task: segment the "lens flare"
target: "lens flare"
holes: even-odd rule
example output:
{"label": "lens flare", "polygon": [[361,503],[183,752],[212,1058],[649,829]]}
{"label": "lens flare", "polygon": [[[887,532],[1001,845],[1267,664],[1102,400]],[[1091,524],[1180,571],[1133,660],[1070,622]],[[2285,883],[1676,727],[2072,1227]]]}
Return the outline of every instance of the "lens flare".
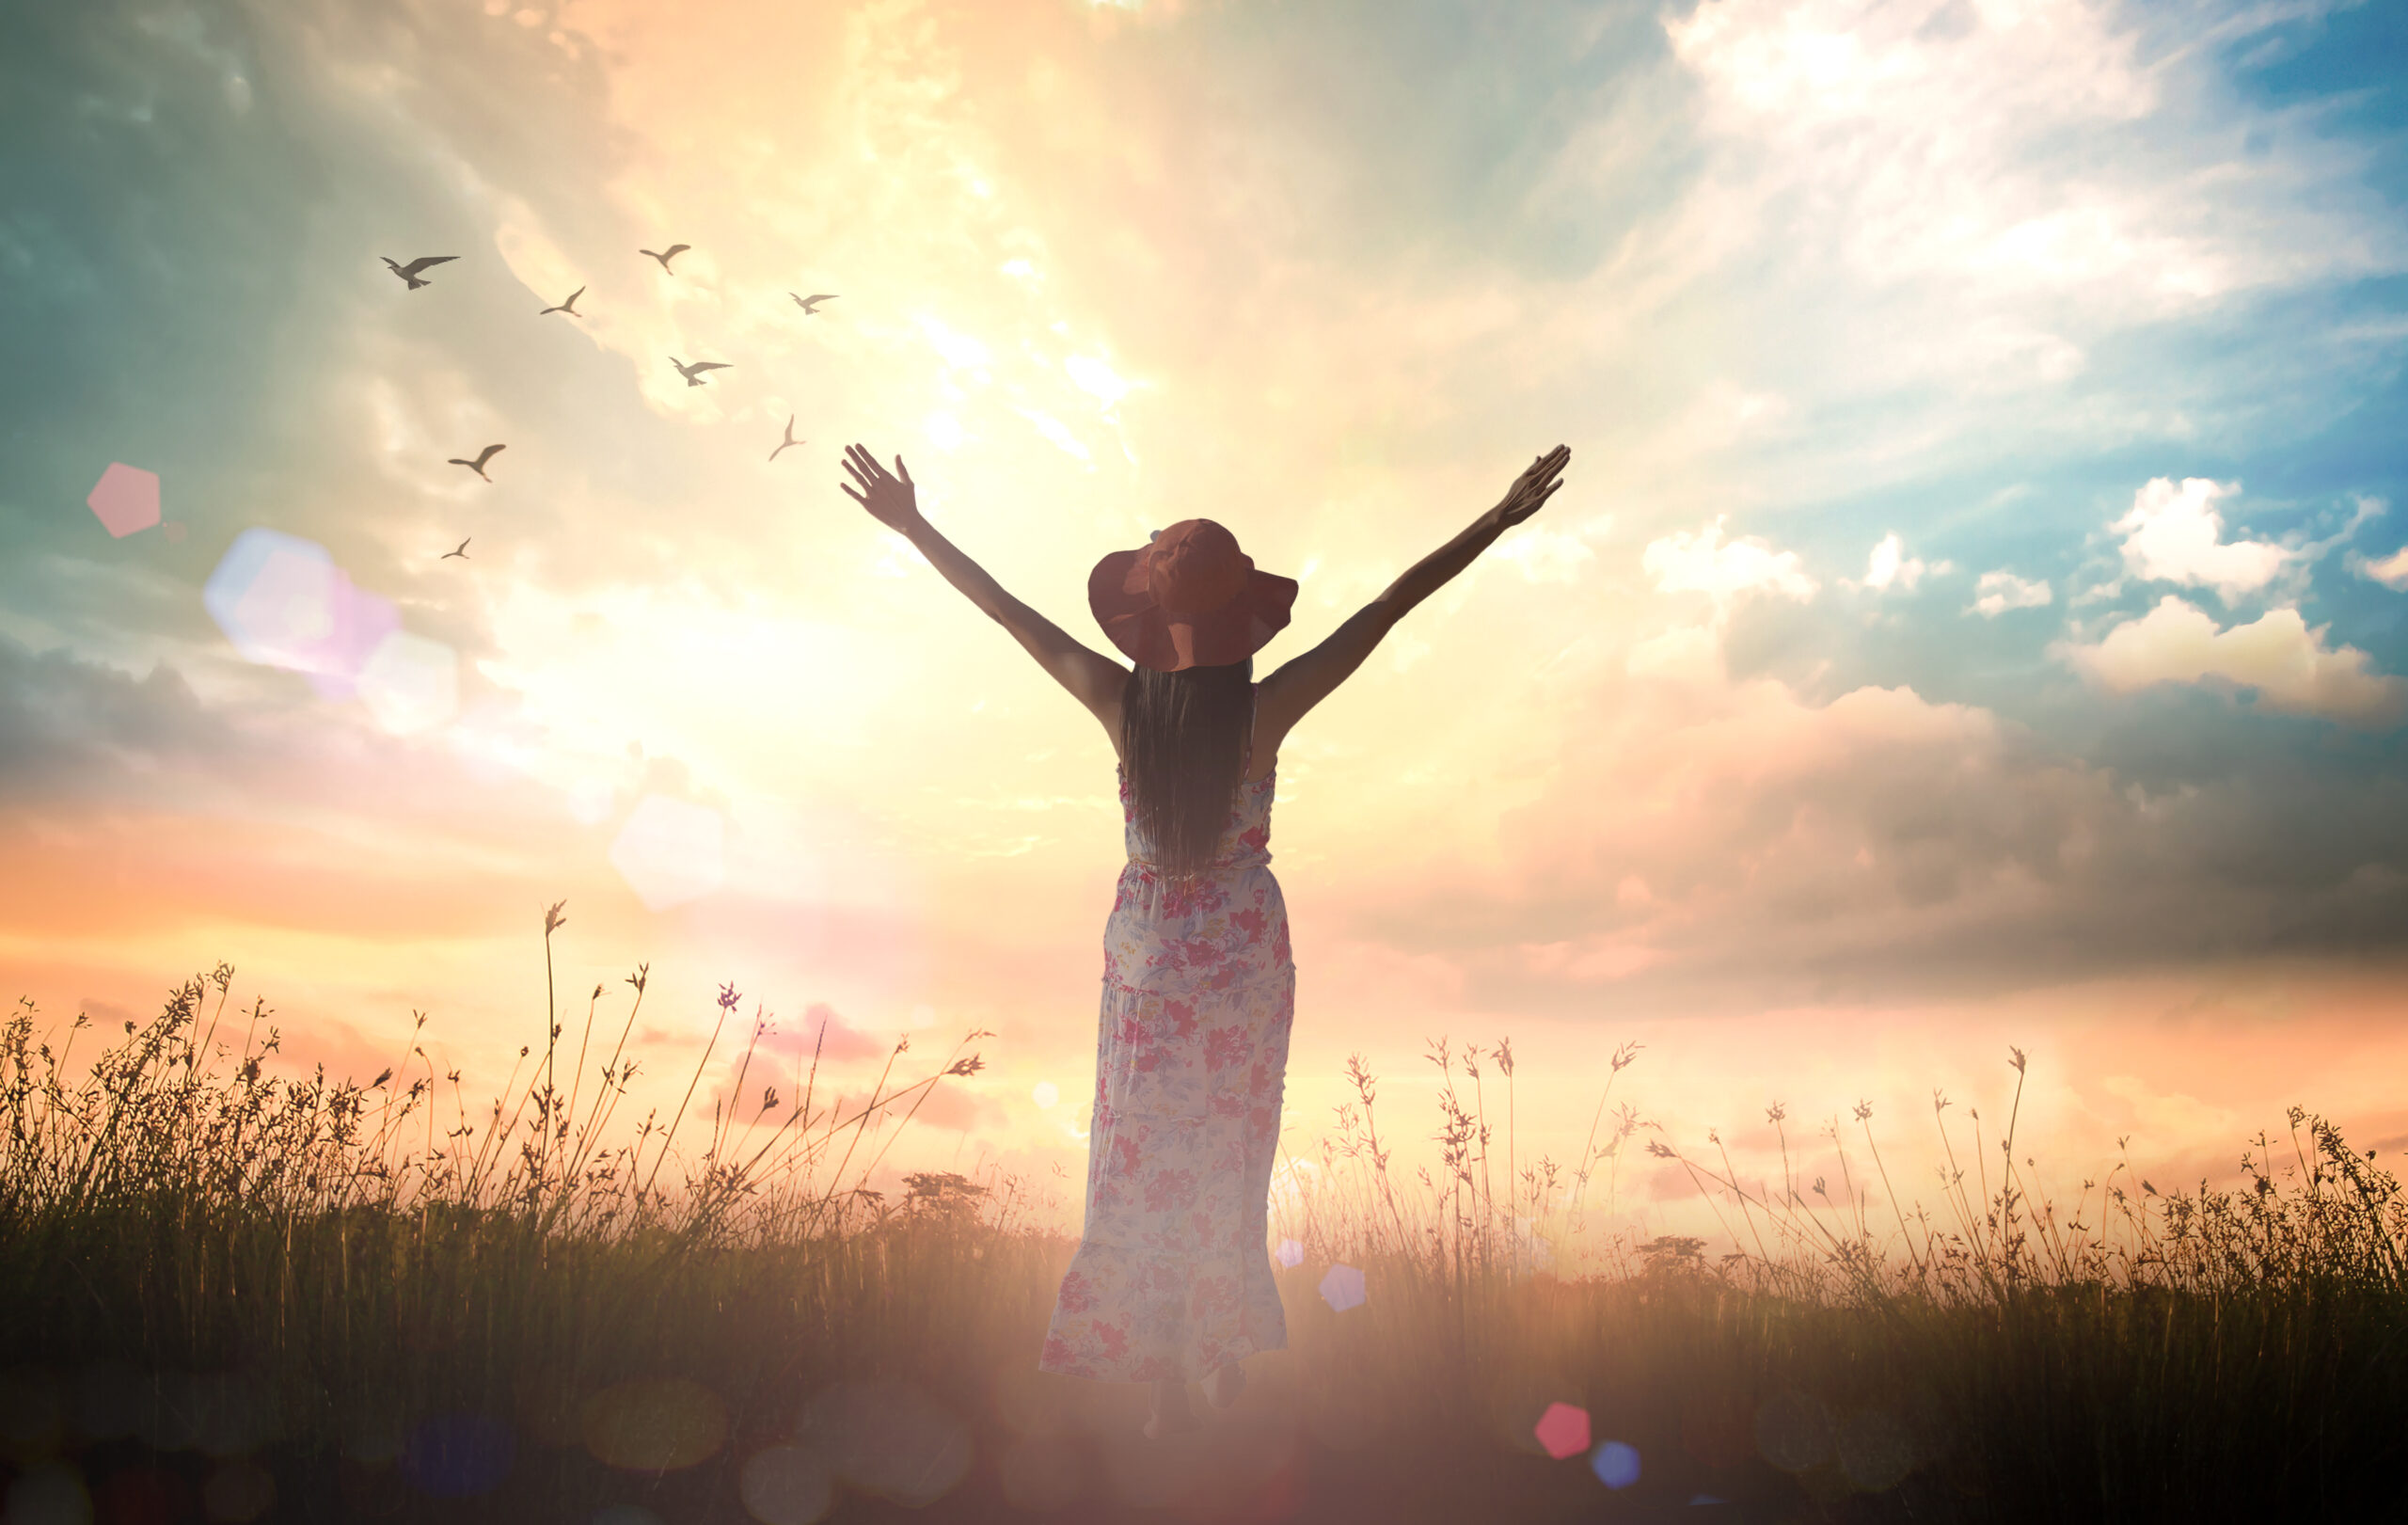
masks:
{"label": "lens flare", "polygon": [[1637,1483],[1640,1475],[1640,1460],[1639,1452],[1627,1443],[1609,1440],[1598,1446],[1591,1458],[1591,1469],[1608,1489],[1620,1490]]}
{"label": "lens flare", "polygon": [[510,1429],[493,1419],[478,1414],[456,1413],[437,1416],[423,1422],[411,1432],[400,1457],[402,1476],[418,1491],[436,1498],[467,1498],[491,1492],[508,1476],[515,1457],[515,1444]]}
{"label": "lens flare", "polygon": [[160,522],[160,480],[155,473],[120,463],[110,464],[87,497],[87,505],[113,538],[121,538]]}
{"label": "lens flare", "polygon": [[1533,1434],[1550,1457],[1560,1460],[1580,1454],[1589,1448],[1591,1438],[1591,1417],[1583,1407],[1560,1402],[1550,1403],[1532,1429]]}
{"label": "lens flare", "polygon": [[388,632],[370,654],[359,672],[356,684],[358,695],[379,726],[393,735],[415,735],[447,723],[458,709],[457,652],[443,643],[397,629]]}
{"label": "lens flare", "polygon": [[641,800],[614,839],[607,856],[646,909],[660,913],[716,892],[724,880],[724,824],[719,811],[658,794],[648,794]]}
{"label": "lens flare", "polygon": [[1341,1264],[1333,1264],[1319,1284],[1320,1294],[1333,1310],[1341,1312],[1360,1305],[1367,1299],[1364,1273],[1358,1268]]}
{"label": "lens flare", "polygon": [[1776,1395],[1760,1407],[1753,1426],[1758,1451],[1772,1466],[1793,1472],[1806,1471],[1830,1458],[1833,1448],[1832,1423],[1827,1408],[1816,1397],[1792,1390]]}
{"label": "lens flare", "polygon": [[744,1463],[738,1473],[738,1496],[748,1515],[761,1525],[813,1525],[826,1516],[833,1501],[833,1480],[827,1461],[808,1447],[781,1443],[754,1453]]}

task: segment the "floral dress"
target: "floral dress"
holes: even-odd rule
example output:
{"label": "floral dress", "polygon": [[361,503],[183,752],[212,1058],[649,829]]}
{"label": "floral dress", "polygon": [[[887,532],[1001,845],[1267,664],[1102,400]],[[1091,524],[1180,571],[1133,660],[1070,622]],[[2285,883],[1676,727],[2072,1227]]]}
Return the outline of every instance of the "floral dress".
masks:
{"label": "floral dress", "polygon": [[1061,1284],[1038,1369],[1112,1382],[1197,1379],[1258,1351],[1286,1347],[1286,1325],[1266,1246],[1268,1186],[1276,1150],[1295,978],[1284,901],[1267,852],[1273,775],[1242,784],[1210,870],[1183,888],[1159,877],[1138,826],[1124,769],[1120,788],[1128,855],[1107,927],[1084,1236]]}

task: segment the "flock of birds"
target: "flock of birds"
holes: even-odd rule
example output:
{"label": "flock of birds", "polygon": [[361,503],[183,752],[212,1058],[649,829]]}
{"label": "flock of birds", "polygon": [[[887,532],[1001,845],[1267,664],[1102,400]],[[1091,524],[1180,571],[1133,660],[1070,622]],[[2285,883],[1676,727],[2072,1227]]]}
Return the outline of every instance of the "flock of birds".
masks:
{"label": "flock of birds", "polygon": [[[422,274],[433,266],[456,260],[457,256],[423,256],[404,264],[382,256],[382,262],[412,291],[433,284]],[[669,359],[689,387],[705,385],[704,372],[731,368],[728,362],[699,360],[688,363],[672,355]],[[445,463],[467,468],[489,485],[492,481],[484,468],[507,445],[496,443],[486,445],[474,458],[452,457]],[[665,274],[674,274],[671,262],[691,246],[678,242],[662,250],[638,249],[639,253],[657,261]],[[588,288],[581,286],[558,304],[541,309],[538,315],[560,313],[581,318],[574,305]],[[789,294],[807,316],[815,314],[818,304],[835,298],[840,294],[816,294],[807,297],[789,291]],[[793,437],[794,416],[789,416],[782,441],[768,458],[773,462],[784,449],[808,442]],[[472,536],[438,559],[467,559],[467,550]]]}

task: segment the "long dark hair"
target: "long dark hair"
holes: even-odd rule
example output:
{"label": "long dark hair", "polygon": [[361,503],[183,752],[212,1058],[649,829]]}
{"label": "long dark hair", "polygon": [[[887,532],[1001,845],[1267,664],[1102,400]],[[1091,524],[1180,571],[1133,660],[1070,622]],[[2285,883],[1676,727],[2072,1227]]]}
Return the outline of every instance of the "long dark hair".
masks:
{"label": "long dark hair", "polygon": [[1253,667],[1251,656],[1234,664],[1196,666],[1167,674],[1138,663],[1123,683],[1121,736],[1135,819],[1153,849],[1162,872],[1174,879],[1192,879],[1209,868],[1244,772]]}

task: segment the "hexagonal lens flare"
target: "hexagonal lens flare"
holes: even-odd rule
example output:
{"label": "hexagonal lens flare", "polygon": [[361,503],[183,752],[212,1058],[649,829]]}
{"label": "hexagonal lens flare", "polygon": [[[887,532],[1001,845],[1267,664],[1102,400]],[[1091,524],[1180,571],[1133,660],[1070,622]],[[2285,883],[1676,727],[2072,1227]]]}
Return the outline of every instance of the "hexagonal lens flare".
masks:
{"label": "hexagonal lens flare", "polygon": [[1275,1258],[1282,1267],[1292,1268],[1301,1263],[1305,1253],[1303,1245],[1294,1238],[1282,1238],[1276,1249]]}
{"label": "hexagonal lens flare", "polygon": [[612,842],[608,858],[647,909],[659,913],[717,891],[724,880],[724,821],[717,810],[657,794],[647,794],[637,805]]}
{"label": "hexagonal lens flare", "polygon": [[1341,1312],[1362,1304],[1366,1299],[1365,1278],[1361,1269],[1342,1264],[1333,1264],[1319,1283],[1320,1294],[1335,1311]]}
{"label": "hexagonal lens flare", "polygon": [[1591,1459],[1592,1470],[1608,1489],[1620,1490],[1638,1483],[1641,1472],[1640,1453],[1625,1442],[1608,1440],[1598,1446]]}
{"label": "hexagonal lens flare", "polygon": [[1560,1402],[1550,1403],[1534,1426],[1533,1433],[1549,1456],[1559,1460],[1587,1451],[1591,1440],[1590,1417],[1584,1407]]}
{"label": "hexagonal lens flare", "polygon": [[308,652],[304,668],[314,690],[325,699],[339,700],[350,697],[356,691],[358,675],[369,659],[401,626],[398,610],[391,600],[356,587],[341,567],[336,567],[330,586],[328,607],[330,621],[325,637]]}
{"label": "hexagonal lens flare", "polygon": [[86,500],[88,506],[113,537],[119,539],[161,521],[159,478],[155,473],[120,463],[110,464]]}
{"label": "hexagonal lens flare", "polygon": [[446,643],[396,629],[387,634],[361,666],[356,681],[357,694],[378,724],[389,733],[407,736],[449,723],[458,708],[457,654]]}
{"label": "hexagonal lens flare", "polygon": [[253,662],[306,671],[335,627],[335,569],[328,552],[311,541],[256,526],[237,535],[203,587],[204,605],[242,656]]}

